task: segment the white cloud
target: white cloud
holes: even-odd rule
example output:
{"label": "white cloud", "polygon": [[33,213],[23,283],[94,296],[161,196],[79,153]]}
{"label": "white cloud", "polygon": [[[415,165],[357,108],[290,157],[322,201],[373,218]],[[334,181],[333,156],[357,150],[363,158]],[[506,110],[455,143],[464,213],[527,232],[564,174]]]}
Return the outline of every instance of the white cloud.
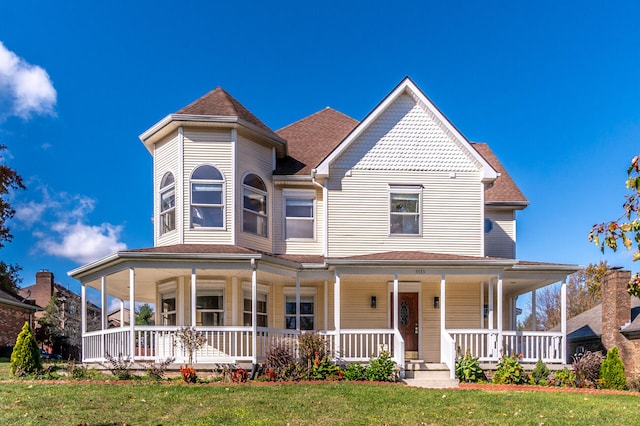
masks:
{"label": "white cloud", "polygon": [[98,225],[88,225],[88,215],[94,210],[95,200],[82,195],[74,195],[63,192],[55,193],[45,186],[40,186],[39,191],[42,200],[32,200],[21,203],[15,203],[15,218],[19,226],[25,227],[32,230],[32,234],[37,240],[36,244],[37,248],[50,255],[70,259],[80,263],[87,263],[98,259],[120,250],[126,249],[126,244],[120,241],[122,226],[105,223]]}
{"label": "white cloud", "polygon": [[96,226],[87,225],[79,222],[72,224],[60,222],[53,225],[51,238],[45,238],[39,242],[39,246],[49,254],[56,256],[70,259],[82,263],[87,263],[98,259],[115,252],[125,249],[127,245],[118,241],[122,230],[122,226],[116,226],[106,223]]}
{"label": "white cloud", "polygon": [[9,109],[1,115],[14,115],[27,120],[33,114],[55,115],[54,109],[57,99],[57,93],[47,72],[39,66],[30,64],[8,49],[0,41],[0,91],[1,107]]}

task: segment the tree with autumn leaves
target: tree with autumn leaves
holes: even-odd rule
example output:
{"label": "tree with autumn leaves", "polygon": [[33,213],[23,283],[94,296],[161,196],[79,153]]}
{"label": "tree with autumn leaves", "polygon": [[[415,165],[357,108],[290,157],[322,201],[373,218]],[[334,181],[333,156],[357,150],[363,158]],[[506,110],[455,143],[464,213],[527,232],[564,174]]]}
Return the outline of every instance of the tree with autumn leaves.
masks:
{"label": "tree with autumn leaves", "polygon": [[[633,250],[633,262],[640,260],[640,155],[636,155],[632,160],[630,165],[627,170],[628,177],[626,181],[626,186],[630,194],[625,197],[625,201],[623,205],[623,213],[618,219],[594,225],[589,234],[589,240],[599,246],[603,253],[607,247],[616,252],[620,244],[629,250]],[[628,290],[630,294],[640,298],[640,274],[636,273],[632,278],[628,285]]]}

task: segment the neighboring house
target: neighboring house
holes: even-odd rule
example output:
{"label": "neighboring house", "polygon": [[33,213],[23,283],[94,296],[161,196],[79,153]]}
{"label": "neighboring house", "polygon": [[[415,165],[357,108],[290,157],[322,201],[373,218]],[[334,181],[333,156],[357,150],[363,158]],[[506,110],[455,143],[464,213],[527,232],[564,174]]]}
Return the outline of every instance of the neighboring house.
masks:
{"label": "neighboring house", "polygon": [[130,319],[130,310],[127,308],[119,307],[108,312],[107,315],[108,328],[112,328],[121,327],[129,323]]}
{"label": "neighboring house", "polygon": [[59,353],[66,359],[79,357],[81,342],[81,329],[80,324],[82,315],[85,311],[89,319],[88,324],[95,324],[101,316],[101,309],[93,304],[87,302],[85,310],[81,309],[82,301],[81,296],[71,291],[67,288],[55,282],[53,272],[42,270],[36,273],[36,283],[19,290],[21,296],[42,307],[42,310],[35,315],[36,336],[40,339],[44,339],[38,319],[45,315],[45,311],[51,300],[55,296],[58,303],[56,317],[59,322],[58,326],[60,330],[64,330],[65,342],[51,348],[54,352]]}
{"label": "neighboring house", "polygon": [[37,311],[42,309],[17,294],[4,289],[0,289],[0,356],[10,356],[11,352],[10,350],[15,343],[18,335],[27,321],[33,329],[33,314]]}
{"label": "neighboring house", "polygon": [[567,321],[567,340],[568,344],[567,363],[572,362],[573,356],[588,351],[601,351],[605,353],[614,346],[618,347],[620,356],[625,366],[625,372],[629,379],[635,379],[640,368],[640,304],[640,299],[629,295],[627,288],[632,272],[623,270],[612,270],[603,278],[602,291],[602,303],[572,318]]}
{"label": "neighboring house", "polygon": [[447,364],[452,376],[456,351],[472,353],[487,362],[497,362],[502,353],[521,351],[527,361],[563,362],[565,337],[562,332],[516,332],[516,297],[562,280],[577,266],[516,260],[516,213],[529,203],[487,145],[470,143],[407,77],[360,122],[329,107],[274,132],[220,87],[152,126],[139,137],[153,158],[154,247],[121,251],[68,272],[83,285],[100,291],[105,302],[108,296],[135,303],[153,303],[156,307],[155,327],[129,325],[117,333],[112,330],[101,332],[84,332],[84,361],[102,361],[106,352],[127,354],[143,359],[185,358],[174,342],[177,329],[192,325],[206,334],[207,344],[195,354],[197,362],[259,362],[274,341],[287,342],[301,332],[313,331],[325,336],[336,358],[344,362],[368,359],[387,349],[403,369],[406,359]]}

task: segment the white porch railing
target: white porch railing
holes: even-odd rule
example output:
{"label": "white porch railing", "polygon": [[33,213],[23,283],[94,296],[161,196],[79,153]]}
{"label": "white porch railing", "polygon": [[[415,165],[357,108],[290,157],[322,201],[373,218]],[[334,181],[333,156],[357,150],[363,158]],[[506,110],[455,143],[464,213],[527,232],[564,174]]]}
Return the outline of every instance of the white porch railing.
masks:
{"label": "white porch railing", "polygon": [[[117,328],[85,333],[83,337],[83,362],[100,362],[105,360],[107,354],[113,357],[123,356],[136,360],[163,360],[173,357],[177,363],[188,362],[189,356],[180,343],[177,333],[182,327],[176,326],[135,326],[135,347],[130,350],[130,328]],[[367,361],[373,357],[378,357],[383,352],[390,352],[398,365],[404,365],[404,341],[390,329],[375,329],[349,330],[341,329],[339,341],[339,353],[336,353],[336,331],[321,331],[317,332],[326,339],[330,350],[336,359],[349,362],[358,361]],[[254,359],[252,344],[252,327],[195,327],[205,338],[205,344],[193,354],[193,361],[203,363],[220,363],[240,361],[250,361]],[[275,329],[259,327],[256,334],[256,360],[264,359],[273,344],[283,344],[289,346],[293,354],[297,356],[297,337],[301,332],[294,330]],[[400,350],[393,352],[394,346]]]}
{"label": "white porch railing", "polygon": [[468,330],[446,330],[454,343],[454,354],[465,355],[468,351],[473,357],[478,357],[481,362],[498,362],[502,355],[522,354],[521,362],[533,363],[540,359],[546,363],[564,363],[562,356],[562,346],[563,342],[562,333],[558,332],[518,331],[502,331],[485,329],[481,330]]}
{"label": "white porch railing", "polygon": [[448,367],[450,374],[450,379],[455,379],[456,344],[453,338],[447,333],[441,333],[441,361]]}
{"label": "white porch railing", "polygon": [[340,329],[339,349],[337,354],[336,352],[335,331],[325,331],[318,333],[326,337],[331,352],[335,354],[335,358],[346,362],[367,361],[373,357],[378,357],[383,352],[392,352],[392,345],[394,341],[394,330],[384,329]]}

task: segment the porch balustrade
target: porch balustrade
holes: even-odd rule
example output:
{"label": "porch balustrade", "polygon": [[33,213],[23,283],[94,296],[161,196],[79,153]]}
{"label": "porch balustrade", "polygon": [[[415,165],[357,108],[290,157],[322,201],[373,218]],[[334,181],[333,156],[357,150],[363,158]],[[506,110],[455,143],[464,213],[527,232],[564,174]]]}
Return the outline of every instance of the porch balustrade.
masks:
{"label": "porch balustrade", "polygon": [[460,357],[468,352],[471,356],[478,357],[480,362],[498,362],[502,355],[522,355],[520,362],[533,363],[540,359],[547,363],[563,363],[562,350],[562,333],[558,332],[524,331],[503,331],[485,329],[481,330],[446,330],[454,343],[455,350]]}
{"label": "porch balustrade", "polygon": [[[174,326],[135,326],[135,347],[130,351],[130,328],[117,328],[85,333],[83,340],[83,362],[97,362],[104,361],[107,354],[116,358],[120,356],[136,360],[155,360],[160,361],[173,357],[177,363],[188,362],[189,354],[182,346],[177,334],[182,327]],[[346,361],[367,361],[372,357],[377,357],[383,352],[390,352],[398,364],[404,364],[404,343],[399,335],[388,329],[348,330],[342,329],[337,341],[335,331],[321,331],[317,333],[325,338],[331,353],[335,354],[336,359]],[[193,362],[220,363],[253,360],[252,327],[196,327],[196,330],[202,333],[206,343],[194,353]],[[297,337],[301,332],[294,330],[277,329],[258,327],[256,335],[256,358],[260,360],[265,358],[271,346],[277,344],[288,346],[294,356],[297,356]],[[398,356],[394,356],[393,349],[394,337],[398,343]]]}

